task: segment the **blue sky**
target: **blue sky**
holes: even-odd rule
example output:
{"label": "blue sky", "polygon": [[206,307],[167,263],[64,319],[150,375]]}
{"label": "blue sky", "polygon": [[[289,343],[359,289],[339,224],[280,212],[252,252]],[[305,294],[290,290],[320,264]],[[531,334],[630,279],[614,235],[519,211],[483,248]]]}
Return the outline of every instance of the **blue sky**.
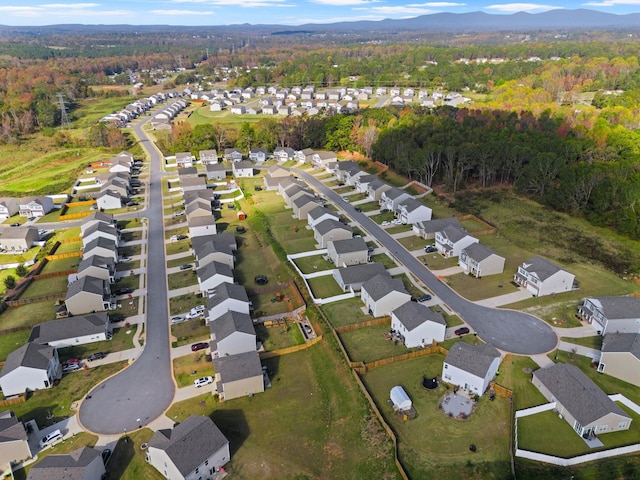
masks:
{"label": "blue sky", "polygon": [[587,8],[617,14],[640,12],[640,0],[550,0],[544,3],[498,3],[494,0],[426,1],[418,0],[100,0],[89,2],[48,3],[32,0],[1,0],[0,5],[0,25],[42,25],[71,23],[92,24],[126,24],[137,25],[158,24],[181,25],[221,25],[245,23],[298,25],[308,23],[322,23],[361,20],[380,20],[386,18],[405,18],[442,12],[462,13],[476,11],[498,14],[507,14],[522,11],[533,13],[559,8]]}

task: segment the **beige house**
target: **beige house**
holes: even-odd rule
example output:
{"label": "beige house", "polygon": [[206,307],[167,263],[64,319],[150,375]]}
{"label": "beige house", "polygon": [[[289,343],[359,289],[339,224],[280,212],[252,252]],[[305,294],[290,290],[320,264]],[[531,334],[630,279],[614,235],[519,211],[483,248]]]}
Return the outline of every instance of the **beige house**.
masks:
{"label": "beige house", "polygon": [[0,412],[0,474],[3,475],[11,470],[11,464],[16,464],[32,457],[32,453],[29,446],[27,432],[24,425],[15,415],[13,411]]}
{"label": "beige house", "polygon": [[213,359],[215,378],[216,390],[219,396],[220,400],[229,400],[258,393],[264,392],[264,379],[258,351],[252,351]]}
{"label": "beige house", "polygon": [[352,231],[351,227],[336,220],[328,219],[316,224],[314,228],[314,238],[320,248],[326,248],[329,242],[332,241],[342,240],[352,238]]}
{"label": "beige house", "polygon": [[504,269],[505,259],[489,248],[479,243],[474,243],[464,248],[460,252],[458,265],[463,269],[464,273],[480,278],[485,276],[503,273]]}
{"label": "beige house", "polygon": [[604,336],[598,368],[598,372],[607,374],[637,386],[640,387],[640,333],[609,333]]}
{"label": "beige house", "polygon": [[29,250],[35,242],[39,241],[38,229],[35,227],[14,227],[10,228],[4,229],[0,237],[0,253],[15,254],[20,254]]}
{"label": "beige house", "polygon": [[90,447],[82,447],[67,454],[59,454],[47,455],[40,461],[32,466],[26,480],[49,480],[53,479],[94,480],[101,480],[104,476],[106,472],[104,462],[100,451]]}
{"label": "beige house", "polygon": [[360,237],[333,241],[329,241],[327,245],[327,254],[330,260],[338,267],[344,267],[361,264],[366,264],[369,258],[368,247],[365,241]]}
{"label": "beige house", "polygon": [[0,197],[0,221],[5,220],[18,213],[20,205],[20,201],[14,197]]}
{"label": "beige house", "polygon": [[79,279],[69,285],[65,302],[68,312],[73,315],[78,315],[107,310],[112,308],[111,298],[112,299],[109,282],[103,279],[87,276]]}
{"label": "beige house", "polygon": [[255,351],[257,346],[256,341],[256,334],[252,319],[249,314],[233,311],[229,311],[213,321],[209,323],[211,337],[210,346],[211,353],[213,357],[223,357],[248,352]]}
{"label": "beige house", "polygon": [[112,284],[115,283],[116,266],[114,260],[108,257],[104,257],[97,255],[93,255],[82,259],[78,267],[77,273],[75,275],[74,281],[85,276],[91,276],[105,280]]}
{"label": "beige house", "polygon": [[307,195],[303,195],[293,200],[292,204],[293,212],[294,216],[299,220],[308,220],[308,213],[315,208],[321,205],[316,198]]}
{"label": "beige house", "polygon": [[205,165],[210,164],[214,164],[218,163],[218,155],[216,150],[215,149],[212,149],[208,150],[203,150],[199,151],[199,154],[200,162]]}
{"label": "beige house", "polygon": [[390,315],[392,311],[411,299],[411,295],[406,290],[401,279],[396,279],[392,278],[386,273],[377,275],[362,284],[361,293],[361,298],[369,313],[375,317]]}
{"label": "beige house", "polygon": [[558,414],[582,437],[588,439],[601,434],[629,429],[632,419],[623,409],[609,398],[600,388],[579,369],[575,366],[562,363],[558,363],[550,366],[536,370],[533,374],[532,382],[550,402],[555,402]]}

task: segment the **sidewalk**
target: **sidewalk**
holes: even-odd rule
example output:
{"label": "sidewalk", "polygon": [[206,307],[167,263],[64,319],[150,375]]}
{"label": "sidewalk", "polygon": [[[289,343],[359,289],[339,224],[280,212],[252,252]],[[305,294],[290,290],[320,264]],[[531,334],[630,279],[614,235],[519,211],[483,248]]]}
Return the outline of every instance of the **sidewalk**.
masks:
{"label": "sidewalk", "polygon": [[437,277],[443,277],[455,275],[459,273],[462,273],[463,271],[462,267],[457,266],[453,266],[455,267],[452,267],[440,270],[433,270],[432,273]]}
{"label": "sidewalk", "polygon": [[168,291],[168,298],[173,298],[178,296],[185,295],[191,293],[198,293],[200,292],[200,288],[198,284],[194,285],[177,289],[171,290]]}
{"label": "sidewalk", "polygon": [[[528,290],[524,289],[519,289],[518,291],[490,298],[477,301],[475,303],[482,306],[489,307],[493,307],[493,308],[514,303],[523,300],[531,298],[532,294]],[[439,272],[434,272],[434,273],[439,275]]]}
{"label": "sidewalk", "polygon": [[573,352],[579,355],[585,356],[590,358],[596,361],[600,361],[601,352],[598,350],[574,344],[568,342],[560,341],[557,349],[568,352]]}
{"label": "sidewalk", "polygon": [[569,328],[552,327],[553,329],[559,337],[582,338],[596,336],[597,334],[594,328],[589,325],[583,325],[579,327]]}

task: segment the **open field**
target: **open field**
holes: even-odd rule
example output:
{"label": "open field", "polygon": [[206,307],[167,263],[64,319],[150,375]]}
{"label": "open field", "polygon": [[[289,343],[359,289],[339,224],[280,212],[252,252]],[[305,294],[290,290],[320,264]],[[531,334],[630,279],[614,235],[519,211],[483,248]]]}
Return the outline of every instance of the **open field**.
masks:
{"label": "open field", "polygon": [[407,353],[413,350],[407,348],[400,342],[396,343],[392,340],[385,338],[385,334],[390,331],[390,320],[386,324],[370,326],[340,333],[339,335],[352,361],[360,361],[369,362]]}
{"label": "open field", "polygon": [[333,277],[332,275],[327,275],[308,279],[307,281],[312,291],[315,298],[327,298],[344,293]]}
{"label": "open field", "polygon": [[207,359],[203,349],[200,351],[191,353],[187,355],[173,359],[173,370],[178,388],[180,388],[192,385],[194,380],[200,377],[207,376],[213,376],[214,372],[213,363]]}
{"label": "open field", "polygon": [[173,346],[180,346],[200,341],[206,341],[210,339],[210,330],[208,325],[205,325],[204,319],[196,318],[197,319],[188,320],[181,323],[171,325],[171,333],[172,337],[175,337],[175,341],[172,342]]}
{"label": "open field", "polygon": [[43,302],[37,302],[17,307],[10,307],[0,314],[0,330],[24,326],[33,326],[38,323],[53,319],[55,318],[56,307],[53,301],[45,301]]}
{"label": "open field", "polygon": [[4,334],[0,336],[0,362],[4,362],[6,359],[8,354],[25,344],[26,344],[30,334],[30,329],[26,329],[15,332],[9,333]]}
{"label": "open field", "polygon": [[341,326],[359,323],[375,318],[372,315],[366,314],[363,310],[364,305],[359,296],[353,298],[339,301],[323,305],[321,308],[325,313],[334,327],[336,328]]}
{"label": "open field", "polygon": [[271,351],[305,343],[302,333],[298,324],[294,322],[286,322],[286,325],[267,327],[262,324],[255,324],[256,337],[261,341],[266,351]]}

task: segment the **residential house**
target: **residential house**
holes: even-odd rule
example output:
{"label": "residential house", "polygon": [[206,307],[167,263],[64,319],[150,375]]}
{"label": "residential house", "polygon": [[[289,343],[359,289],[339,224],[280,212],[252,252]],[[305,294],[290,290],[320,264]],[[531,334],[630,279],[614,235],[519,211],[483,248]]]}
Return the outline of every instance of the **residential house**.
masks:
{"label": "residential house", "polygon": [[235,259],[232,249],[220,242],[210,241],[200,243],[196,243],[197,237],[192,239],[193,250],[196,258],[196,268],[203,267],[209,263],[214,261],[226,264],[232,268],[234,267]]}
{"label": "residential house", "polygon": [[601,350],[601,354],[597,370],[601,373],[605,373],[619,379],[640,387],[640,333],[607,333],[604,337]]}
{"label": "residential house", "polygon": [[364,282],[380,274],[386,273],[385,267],[380,263],[372,262],[374,263],[368,263],[350,266],[343,268],[338,268],[333,271],[333,277],[338,284],[345,292],[350,291],[355,293],[360,291]]}
{"label": "residential house", "polygon": [[314,167],[319,169],[326,168],[327,164],[333,162],[337,162],[337,156],[334,152],[330,151],[314,151],[311,162]]}
{"label": "residential house", "polygon": [[198,172],[197,167],[188,167],[178,168],[177,171],[180,181],[187,177],[196,177],[198,176]]}
{"label": "residential house", "polygon": [[200,291],[205,295],[211,290],[222,283],[234,283],[233,270],[226,264],[213,261],[197,269],[197,274]]}
{"label": "residential house", "polygon": [[109,210],[122,208],[123,204],[123,195],[119,192],[115,190],[111,189],[104,189],[99,192],[95,195],[96,205],[99,210]]}
{"label": "residential house", "polygon": [[73,315],[78,315],[106,310],[116,307],[112,304],[112,299],[110,287],[108,281],[90,276],[79,278],[79,279],[69,285],[65,301],[68,312]]}
{"label": "residential house", "polygon": [[578,313],[582,319],[587,320],[592,327],[601,335],[609,333],[640,333],[640,298],[635,297],[617,296],[611,296],[609,297],[595,297],[585,298],[582,303],[578,308]]}
{"label": "residential house", "polygon": [[0,197],[0,221],[6,220],[14,215],[19,212],[20,208],[20,202],[17,198],[11,197]]}
{"label": "residential house", "polygon": [[214,321],[228,311],[234,311],[242,313],[249,314],[251,309],[251,305],[245,287],[231,283],[221,283],[212,289],[208,294],[206,305],[208,314],[206,317],[208,322]]}
{"label": "residential house", "polygon": [[187,217],[187,223],[190,237],[192,238],[200,236],[206,236],[213,235],[217,233],[217,227],[215,222],[215,218],[213,215],[193,216],[194,215]]}
{"label": "residential house", "polygon": [[409,301],[394,309],[391,313],[391,330],[395,332],[400,337],[407,348],[423,347],[431,344],[434,342],[440,342],[444,341],[446,329],[446,321],[441,313],[435,312],[427,307],[416,302]]}
{"label": "residential house", "polygon": [[314,228],[314,238],[320,248],[326,248],[330,241],[342,240],[352,238],[352,231],[351,227],[333,219],[327,219],[316,224]]}
{"label": "residential house", "polygon": [[294,185],[305,188],[307,187],[307,183],[303,181],[291,176],[284,178],[278,183],[278,194],[284,198],[286,190],[293,187]]}
{"label": "residential house", "polygon": [[221,401],[252,395],[258,393],[264,392],[264,379],[258,351],[252,351],[223,357],[213,358],[216,390]]}
{"label": "residential house", "polygon": [[286,178],[290,177],[290,172],[277,165],[274,165],[269,168],[266,174],[263,179],[264,186],[266,190],[277,190],[280,181]]}
{"label": "residential house", "polygon": [[183,192],[196,191],[206,188],[206,181],[204,177],[196,176],[190,176],[186,177],[180,177],[180,185]]}
{"label": "residential house", "polygon": [[298,198],[302,196],[306,196],[312,199],[316,198],[315,197],[314,192],[305,185],[305,186],[294,184],[283,190],[282,196],[285,202],[287,208],[293,208],[293,202]]}
{"label": "residential house", "polygon": [[203,150],[199,151],[199,156],[201,164],[205,165],[218,163],[218,155],[216,149],[210,149],[208,150]]}
{"label": "residential house", "polygon": [[463,268],[464,273],[480,278],[485,276],[504,273],[505,258],[499,255],[491,249],[477,242],[471,244],[460,251],[459,260],[459,266]]}
{"label": "residential house", "polygon": [[306,148],[295,152],[295,158],[298,162],[303,163],[311,163],[314,151],[310,148]]}
{"label": "residential house", "polygon": [[51,387],[54,381],[61,378],[61,366],[56,348],[50,346],[33,343],[27,343],[8,354],[0,374],[0,387],[5,398],[23,394],[27,391],[33,391]]}
{"label": "residential house", "polygon": [[295,158],[295,153],[296,153],[292,148],[286,147],[276,147],[274,151],[274,157],[280,161],[286,161],[291,160]]}
{"label": "residential house", "polygon": [[213,321],[209,323],[211,336],[210,349],[213,358],[239,354],[246,352],[256,351],[256,335],[252,319],[248,314],[234,311],[229,311]]}
{"label": "residential house", "polygon": [[403,190],[396,187],[391,187],[382,193],[379,202],[382,208],[385,208],[390,211],[396,213],[400,205],[406,201],[412,198],[407,192]]}
{"label": "residential house", "polygon": [[242,115],[246,114],[246,106],[244,105],[235,105],[231,107],[231,114],[236,115]]}
{"label": "residential house", "polygon": [[410,300],[411,296],[406,290],[401,279],[391,278],[386,272],[383,274],[379,274],[363,283],[361,289],[361,298],[369,313],[375,317],[379,317],[389,315],[392,311]]}
{"label": "residential house", "polygon": [[256,148],[251,148],[249,154],[249,159],[254,162],[262,162],[266,161],[268,157],[268,153],[266,149],[265,148],[255,147]]}
{"label": "residential house", "polygon": [[129,173],[131,172],[131,166],[132,164],[128,161],[119,157],[114,157],[110,159],[110,163],[109,172],[112,173],[122,172]]}
{"label": "residential house", "polygon": [[118,261],[118,252],[116,243],[112,239],[101,237],[97,237],[84,246],[83,258],[87,258],[94,255],[98,255],[104,257],[113,259],[114,263]]}
{"label": "residential house", "polygon": [[341,182],[345,182],[347,178],[347,174],[354,173],[358,173],[362,171],[359,165],[355,161],[351,160],[345,161],[337,161],[333,162],[332,173],[336,176],[337,180]]}
{"label": "residential house", "polygon": [[370,184],[379,178],[375,175],[371,174],[365,174],[357,177],[355,180],[354,186],[359,193],[367,193]]}
{"label": "residential house", "polygon": [[338,267],[344,267],[367,263],[369,259],[368,246],[362,237],[330,241],[327,244],[327,255],[332,262]]}
{"label": "residential house", "polygon": [[32,457],[32,453],[29,445],[27,431],[24,424],[18,419],[13,411],[2,411],[0,414],[0,473],[8,472],[12,471],[12,466]]}
{"label": "residential house", "polygon": [[254,176],[254,167],[251,161],[245,160],[247,161],[243,161],[235,162],[232,167],[232,171],[235,178],[246,178]]}
{"label": "residential house", "polygon": [[383,193],[392,188],[392,187],[379,179],[375,179],[370,182],[368,186],[367,191],[368,196],[371,200],[381,202],[382,197]]}
{"label": "residential house", "polygon": [[538,256],[535,256],[518,267],[518,271],[514,275],[514,280],[520,285],[524,287],[528,290],[535,296],[540,296],[565,292],[573,290],[574,284],[575,276],[548,260]]}
{"label": "residential house", "polygon": [[206,188],[200,188],[202,189],[188,191],[183,193],[183,197],[185,205],[190,203],[199,199],[211,203],[213,199],[213,190]]}
{"label": "residential house", "polygon": [[37,227],[14,227],[12,228],[5,228],[2,232],[0,238],[0,253],[15,254],[21,254],[27,251],[32,247],[34,243],[39,241],[39,235]]}
{"label": "residential house", "polygon": [[238,162],[242,161],[243,157],[242,152],[239,148],[226,148],[224,151],[224,157],[225,161],[230,162]]}
{"label": "residential house", "polygon": [[446,226],[452,225],[458,228],[462,229],[462,226],[456,217],[450,217],[448,218],[437,219],[428,221],[419,221],[413,224],[412,229],[415,234],[425,239],[434,239],[437,232],[442,231]]}
{"label": "residential house", "polygon": [[114,218],[113,214],[106,213],[98,211],[95,211],[82,219],[81,230],[81,236],[84,236],[85,232],[95,224],[98,223],[104,223],[115,226],[117,225],[117,221]]}
{"label": "residential house", "polygon": [[292,205],[294,217],[300,220],[308,220],[308,212],[321,205],[319,201],[315,196],[305,195],[300,195],[292,201]]}
{"label": "residential house", "polygon": [[172,480],[197,480],[201,478],[216,478],[216,474],[230,459],[229,442],[212,420],[206,416],[191,415],[171,429],[158,429],[149,442],[146,453],[146,460],[151,465],[165,478]]}
{"label": "residential house", "polygon": [[440,253],[446,258],[457,257],[463,249],[474,243],[478,243],[478,239],[468,234],[463,228],[450,224],[445,227],[440,231],[435,233],[435,246]]}
{"label": "residential house", "polygon": [[94,240],[101,238],[112,240],[116,247],[118,247],[120,242],[120,231],[113,225],[101,222],[97,222],[85,230],[82,236],[83,247],[85,247]]}
{"label": "residential house", "polygon": [[52,320],[35,325],[31,330],[28,341],[51,346],[61,348],[109,340],[113,330],[106,312],[95,313]]}
{"label": "residential house", "polygon": [[581,437],[589,439],[605,433],[626,430],[630,428],[632,418],[617,404],[610,399],[591,379],[576,366],[562,363],[558,363],[534,371],[532,382],[549,402],[555,402],[555,409],[558,413]]}
{"label": "residential house", "polygon": [[307,215],[308,226],[313,229],[317,224],[325,220],[330,219],[337,221],[340,219],[337,213],[323,206],[317,206],[309,211]]}
{"label": "residential house", "polygon": [[206,170],[207,180],[214,180],[223,181],[226,179],[228,168],[221,164],[210,164],[212,163],[206,165]]}
{"label": "residential house", "polygon": [[112,284],[115,283],[116,267],[114,259],[109,257],[103,257],[99,255],[92,255],[87,257],[83,257],[79,264],[74,280],[76,280],[86,276],[90,276],[102,279]]}
{"label": "residential house", "polygon": [[42,217],[54,209],[54,204],[52,198],[45,196],[41,196],[37,197],[23,197],[19,203],[19,215],[26,217]]}
{"label": "residential house", "polygon": [[444,361],[442,373],[443,380],[451,384],[456,385],[474,394],[482,395],[486,390],[490,383],[497,373],[501,359],[500,354],[494,347],[488,344],[472,345],[462,342],[457,342],[450,349]]}
{"label": "residential house", "polygon": [[397,215],[403,224],[413,224],[420,222],[430,221],[432,217],[432,210],[428,207],[412,197],[401,202],[398,206],[397,211]]}
{"label": "residential house", "polygon": [[370,176],[366,172],[361,170],[355,171],[356,170],[351,170],[344,173],[344,179],[346,184],[355,188],[358,180],[361,177]]}
{"label": "residential house", "polygon": [[72,451],[68,454],[53,454],[45,456],[38,462],[31,467],[27,476],[27,480],[49,480],[53,479],[92,480],[100,480],[106,476],[105,465],[100,450],[85,446]]}
{"label": "residential house", "polygon": [[185,211],[187,218],[204,217],[208,218],[212,216],[212,205],[210,200],[205,200],[198,197],[190,201],[185,207]]}
{"label": "residential house", "polygon": [[175,155],[177,167],[179,168],[186,167],[192,167],[193,165],[193,157],[190,152],[180,152]]}

